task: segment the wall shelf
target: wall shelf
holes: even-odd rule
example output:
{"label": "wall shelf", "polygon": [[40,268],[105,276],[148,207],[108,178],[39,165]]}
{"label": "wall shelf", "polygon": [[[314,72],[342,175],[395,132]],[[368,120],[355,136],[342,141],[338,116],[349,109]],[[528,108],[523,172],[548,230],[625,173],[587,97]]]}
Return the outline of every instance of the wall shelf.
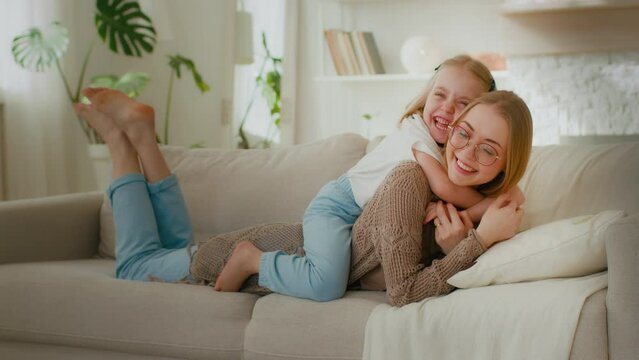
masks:
{"label": "wall shelf", "polygon": [[[414,81],[418,82],[427,81],[432,75],[432,73],[426,74],[410,74],[407,73],[403,74],[391,74],[369,75],[338,76],[337,75],[329,76],[319,76],[314,78],[315,81],[320,82],[329,82],[336,83],[340,82],[345,83],[359,83],[382,82],[395,82]],[[509,75],[507,71],[495,71],[491,73],[496,80],[505,78]]]}
{"label": "wall shelf", "polygon": [[639,1],[635,0],[559,0],[542,2],[533,1],[517,2],[513,1],[504,3],[499,7],[503,15],[519,15],[554,12],[566,12],[586,10],[598,10],[628,8],[639,8]]}

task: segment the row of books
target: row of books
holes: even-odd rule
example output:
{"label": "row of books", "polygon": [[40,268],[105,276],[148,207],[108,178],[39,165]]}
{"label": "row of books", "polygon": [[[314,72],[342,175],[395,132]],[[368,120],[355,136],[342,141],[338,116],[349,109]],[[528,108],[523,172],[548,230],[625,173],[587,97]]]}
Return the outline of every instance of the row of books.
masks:
{"label": "row of books", "polygon": [[324,33],[335,69],[338,75],[366,75],[381,74],[385,73],[381,58],[372,33],[359,31],[346,31],[338,29],[326,29]]}

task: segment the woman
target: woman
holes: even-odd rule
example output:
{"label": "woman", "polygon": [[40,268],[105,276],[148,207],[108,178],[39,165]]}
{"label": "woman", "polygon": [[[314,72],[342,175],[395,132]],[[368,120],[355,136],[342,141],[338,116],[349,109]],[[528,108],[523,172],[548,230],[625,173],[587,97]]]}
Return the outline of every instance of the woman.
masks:
{"label": "woman", "polygon": [[[381,264],[391,304],[401,305],[431,296],[445,294],[453,289],[445,281],[456,273],[470,266],[475,259],[489,247],[514,235],[522,215],[521,201],[512,201],[508,191],[515,188],[525,169],[530,153],[532,137],[532,121],[526,104],[513,93],[501,91],[485,94],[469,105],[453,123],[445,153],[448,178],[457,185],[470,186],[489,194],[501,195],[490,205],[475,232],[467,216],[459,213],[449,204],[447,214],[442,204],[438,204],[435,224],[442,226],[435,235],[442,250],[447,254],[443,259],[434,261],[428,268],[423,261],[422,224],[431,195],[426,177],[417,162],[403,163],[393,170],[364,209],[353,228],[352,257],[349,285],[358,280]],[[294,236],[294,231],[282,225],[270,225],[255,236],[256,227],[249,232],[241,231],[226,236],[216,237],[201,246],[191,269],[192,274],[206,281],[214,281],[220,273],[220,266],[225,263],[229,247],[234,248],[234,257],[244,251],[243,246],[256,241],[261,243],[251,247],[266,251],[279,249],[267,246],[270,241],[286,239],[285,231]],[[245,277],[257,272],[257,268],[248,268]],[[469,229],[467,238],[461,239],[459,233]],[[432,233],[427,239],[427,244],[433,244]]]}

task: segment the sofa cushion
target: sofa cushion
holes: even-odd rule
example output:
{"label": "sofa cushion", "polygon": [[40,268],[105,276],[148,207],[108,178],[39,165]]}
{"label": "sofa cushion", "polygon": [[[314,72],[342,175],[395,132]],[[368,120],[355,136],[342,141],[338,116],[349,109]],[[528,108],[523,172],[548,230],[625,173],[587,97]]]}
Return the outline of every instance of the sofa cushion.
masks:
{"label": "sofa cushion", "polygon": [[597,213],[604,210],[617,209],[630,214],[639,212],[639,188],[636,183],[639,178],[639,142],[604,145],[561,145],[534,147],[530,162],[523,178],[519,185],[526,196],[525,211],[521,228],[526,229],[556,220]]}
{"label": "sofa cushion", "polygon": [[[262,150],[189,149],[178,147],[163,147],[162,150],[172,171],[177,174],[191,218],[196,240],[202,240],[216,234],[223,233],[262,223],[285,222],[300,222],[308,204],[325,183],[340,176],[356,163],[365,153],[368,140],[356,134],[343,134],[308,144]],[[101,212],[101,243],[99,249],[101,255],[112,258],[114,254],[114,229],[109,204],[105,200]]]}
{"label": "sofa cushion", "polygon": [[258,300],[255,306],[252,320],[246,330],[245,339],[245,359],[293,360],[298,359],[361,359],[366,325],[369,316],[374,307],[387,301],[385,292],[363,291],[348,291],[343,299],[321,303],[274,294],[266,296]]}
{"label": "sofa cushion", "polygon": [[240,359],[243,351],[244,330],[250,320],[257,296],[243,293],[216,293],[210,287],[181,284],[173,284],[119,280],[113,278],[114,264],[112,260],[102,259],[81,260],[0,265],[0,307],[2,311],[0,318],[0,339],[21,342],[41,343],[125,352],[135,354],[198,359]]}
{"label": "sofa cushion", "polygon": [[564,277],[577,277],[592,274],[606,269],[606,259],[604,234],[608,226],[622,217],[624,212],[616,210],[607,210],[595,215],[583,216],[561,220],[531,228],[516,235],[511,239],[494,245],[478,258],[473,266],[452,276],[447,282],[458,288],[467,288]]}

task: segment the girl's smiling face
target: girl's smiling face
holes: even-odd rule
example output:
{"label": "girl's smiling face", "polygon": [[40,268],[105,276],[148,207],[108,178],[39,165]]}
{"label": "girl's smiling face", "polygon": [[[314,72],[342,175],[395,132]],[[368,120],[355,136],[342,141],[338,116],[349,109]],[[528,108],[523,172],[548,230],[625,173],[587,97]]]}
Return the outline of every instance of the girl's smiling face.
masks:
{"label": "girl's smiling face", "polygon": [[478,97],[486,90],[480,81],[473,74],[461,67],[457,66],[444,66],[438,73],[423,109],[423,120],[431,135],[437,143],[441,144],[445,143],[448,137],[448,126],[472,100]]}
{"label": "girl's smiling face", "polygon": [[[477,104],[467,112],[463,118],[456,125],[463,129],[468,141],[466,146],[456,148],[449,142],[446,147],[446,156],[448,176],[453,183],[462,186],[474,186],[487,183],[494,179],[505,167],[506,161],[505,157],[509,139],[509,127],[505,119],[499,114],[493,105]],[[494,163],[487,165],[481,165],[476,156],[495,157]],[[480,155],[480,151],[489,152]],[[490,146],[481,146],[485,144]]]}

